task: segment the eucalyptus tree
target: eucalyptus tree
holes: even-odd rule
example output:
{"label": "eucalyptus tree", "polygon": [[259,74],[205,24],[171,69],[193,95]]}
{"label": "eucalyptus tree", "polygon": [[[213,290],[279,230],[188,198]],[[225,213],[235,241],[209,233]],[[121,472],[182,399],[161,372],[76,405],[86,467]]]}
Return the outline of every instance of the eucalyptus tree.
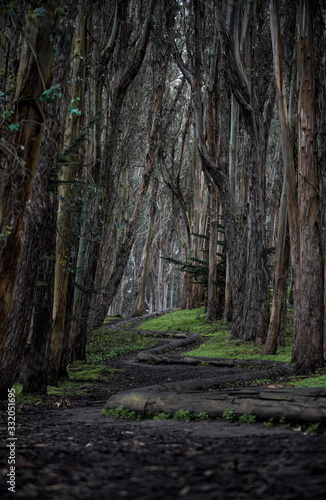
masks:
{"label": "eucalyptus tree", "polygon": [[[21,225],[20,237],[22,248],[21,259],[16,252],[12,265],[18,266],[19,271],[16,284],[13,269],[11,287],[15,284],[13,306],[6,330],[6,336],[0,369],[1,373],[1,393],[11,386],[14,381],[19,368],[30,329],[32,314],[34,312],[34,332],[32,344],[36,349],[31,358],[31,369],[35,375],[30,389],[35,392],[46,392],[49,343],[52,327],[52,314],[51,303],[53,291],[54,261],[53,253],[55,237],[55,209],[56,205],[55,182],[55,172],[61,143],[60,138],[62,132],[60,118],[64,116],[65,93],[64,88],[70,64],[69,56],[64,48],[71,44],[72,30],[71,20],[75,12],[75,2],[71,2],[70,8],[65,12],[50,2],[45,9],[37,9],[29,13],[19,73],[17,113],[15,120],[26,119],[24,123],[16,122],[20,133],[27,133],[19,137],[20,141],[27,140],[35,132],[34,140],[29,140],[27,146],[21,143],[12,160],[17,162],[17,175],[23,175],[19,167],[24,167],[26,171],[21,180],[17,194],[22,196],[20,210],[16,213],[19,207],[8,190],[12,205],[12,220]],[[23,203],[22,189],[25,197],[30,196],[26,210]],[[64,39],[65,42],[61,51],[56,50]],[[37,55],[42,41],[42,54]],[[42,274],[38,273],[38,267],[42,267]],[[37,297],[34,311],[35,293]],[[8,151],[14,153],[14,147]],[[7,154],[3,157],[9,161]],[[41,141],[38,134],[43,135]],[[22,155],[27,159],[18,158]],[[57,21],[52,24],[57,15]]]}
{"label": "eucalyptus tree", "polygon": [[105,292],[99,296],[92,315],[92,325],[97,326],[102,324],[120,283],[132,248],[141,211],[155,166],[156,156],[158,145],[158,134],[160,123],[160,117],[164,93],[166,76],[168,63],[167,50],[160,48],[161,56],[157,59],[156,64],[161,66],[161,71],[157,74],[158,81],[154,93],[154,110],[150,109],[151,118],[150,125],[148,151],[146,155],[146,165],[143,172],[141,183],[130,220],[123,236],[121,244],[116,250],[109,274],[105,273],[98,274],[97,280],[100,284],[101,288],[105,288]]}
{"label": "eucalyptus tree", "polygon": [[[264,341],[267,333],[269,314],[268,278],[266,264],[266,248],[264,222],[264,209],[266,144],[268,135],[272,103],[264,100],[266,93],[266,78],[258,79],[254,77],[257,61],[254,56],[254,26],[261,21],[260,14],[261,2],[247,3],[242,11],[239,3],[232,2],[209,4],[195,0],[188,3],[188,11],[193,37],[188,43],[186,55],[187,61],[182,57],[181,48],[177,46],[175,33],[173,29],[175,19],[178,13],[177,4],[166,3],[168,18],[167,26],[171,51],[177,64],[191,87],[196,123],[196,135],[199,152],[205,170],[218,187],[223,213],[223,221],[225,228],[232,288],[233,307],[232,338],[240,337],[246,340]],[[203,19],[208,10],[215,20],[214,30],[218,31],[221,54],[219,88],[219,138],[217,162],[211,156],[204,137],[203,106],[203,70],[209,66],[209,58],[203,58],[205,51],[203,45]],[[247,167],[245,189],[245,202],[239,214],[231,193],[229,174],[229,133],[230,129],[229,108],[230,90],[239,104],[244,128],[246,141],[244,150]]]}
{"label": "eucalyptus tree", "polygon": [[[93,194],[89,204],[87,218],[92,221],[87,231],[86,241],[80,240],[85,254],[83,268],[80,274],[78,286],[80,290],[79,307],[80,314],[71,341],[72,355],[84,360],[87,334],[87,324],[92,300],[95,295],[102,293],[100,282],[96,279],[96,274],[102,279],[101,266],[105,265],[107,257],[107,247],[114,221],[115,208],[118,198],[118,187],[124,161],[121,157],[121,148],[124,141],[122,109],[130,86],[140,71],[145,56],[151,30],[155,20],[153,16],[156,0],[140,3],[135,0],[123,0],[107,5],[109,24],[105,22],[105,18],[95,18],[103,13],[100,8],[93,13],[95,17],[93,27],[95,65],[93,77],[94,81],[91,98],[95,109],[102,114],[102,131],[97,124],[94,137],[92,176],[99,186],[98,191]],[[103,32],[107,37],[103,38]],[[102,29],[97,29],[102,25]]]}
{"label": "eucalyptus tree", "polygon": [[7,147],[2,148],[1,188],[1,208],[0,233],[2,237],[0,241],[0,313],[1,317],[0,334],[0,349],[6,338],[7,330],[13,305],[13,295],[18,272],[22,246],[23,236],[25,229],[24,212],[32,191],[45,117],[43,107],[40,98],[49,88],[51,80],[54,55],[53,43],[49,43],[49,39],[55,40],[55,32],[59,17],[58,13],[59,1],[54,0],[47,2],[46,6],[38,8],[30,15],[25,28],[19,68],[17,77],[11,134],[7,142]]}

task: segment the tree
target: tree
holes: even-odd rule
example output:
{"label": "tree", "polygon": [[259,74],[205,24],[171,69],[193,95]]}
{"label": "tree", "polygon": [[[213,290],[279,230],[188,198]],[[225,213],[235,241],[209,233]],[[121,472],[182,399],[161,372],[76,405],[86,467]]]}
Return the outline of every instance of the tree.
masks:
{"label": "tree", "polygon": [[146,166],[142,176],[142,180],[132,216],[124,235],[123,240],[117,251],[109,276],[105,275],[97,278],[104,285],[105,291],[98,299],[95,310],[93,312],[92,322],[93,326],[99,326],[103,323],[122,278],[124,270],[127,264],[130,253],[133,246],[137,226],[140,217],[140,213],[150,182],[154,170],[156,154],[158,145],[158,133],[160,121],[160,115],[162,106],[168,62],[167,53],[166,49],[163,59],[163,63],[156,92],[155,106],[153,112],[153,118],[150,131],[149,144],[149,148],[146,159]]}
{"label": "tree", "polygon": [[51,0],[41,9],[36,9],[31,16],[26,25],[17,79],[15,100],[15,116],[10,141],[6,150],[2,150],[3,156],[1,174],[1,208],[0,233],[3,237],[0,242],[0,314],[1,318],[0,331],[0,352],[6,338],[8,326],[13,305],[13,296],[18,273],[23,237],[25,229],[24,214],[26,205],[30,197],[34,181],[45,116],[42,104],[40,100],[42,94],[48,90],[51,80],[54,55],[53,44],[48,40],[55,40],[55,32],[59,17],[57,12],[60,2],[55,0]]}
{"label": "tree", "polygon": [[[231,337],[263,342],[267,333],[269,314],[268,279],[266,265],[266,250],[264,220],[264,195],[266,148],[266,134],[268,138],[268,122],[264,123],[253,80],[248,77],[246,70],[249,62],[243,58],[252,57],[253,41],[250,45],[249,31],[250,21],[256,13],[255,6],[247,5],[243,18],[240,19],[240,6],[230,0],[225,13],[221,2],[217,2],[216,18],[223,58],[221,63],[223,68],[220,81],[219,118],[220,124],[219,154],[217,163],[211,157],[204,138],[202,107],[201,76],[200,68],[205,66],[201,58],[201,23],[202,11],[200,2],[193,1],[193,8],[195,39],[193,43],[194,51],[191,71],[182,59],[175,43],[173,31],[173,21],[174,15],[171,7],[167,1],[168,18],[167,25],[171,51],[181,71],[187,80],[192,90],[196,123],[196,135],[199,151],[204,168],[218,186],[222,207],[228,252],[233,299],[233,320]],[[247,136],[246,153],[248,167],[247,202],[243,215],[246,221],[246,225],[237,222],[237,214],[231,194],[228,171],[229,151],[229,99],[227,85],[229,85],[240,106]],[[241,43],[244,47],[244,41],[249,42],[246,46],[251,46],[251,53],[246,54],[244,50],[241,57],[237,27],[241,20],[242,26],[242,34]]]}
{"label": "tree", "polygon": [[321,203],[319,191],[319,175],[315,152],[315,132],[316,128],[314,57],[313,25],[314,21],[314,3],[307,0],[300,0],[297,9],[297,65],[298,91],[298,109],[299,113],[298,128],[298,186],[299,250],[300,266],[297,275],[299,283],[296,287],[296,291],[300,290],[300,297],[296,303],[298,316],[297,329],[294,333],[294,341],[293,358],[296,362],[296,367],[299,372],[308,372],[323,366],[324,282],[323,283],[324,272],[321,227]]}
{"label": "tree", "polygon": [[313,60],[313,23],[314,13],[313,4],[305,0],[299,1],[297,9],[297,53],[298,111],[298,181],[296,177],[292,143],[286,102],[278,11],[276,0],[270,2],[271,22],[275,75],[278,98],[278,106],[281,131],[281,142],[286,174],[291,250],[292,274],[295,310],[293,348],[293,361],[297,361],[297,370],[303,372],[312,371],[323,365],[323,259],[320,218],[319,176],[314,152],[315,134],[315,86]]}
{"label": "tree", "polygon": [[[40,330],[42,341],[50,338],[52,327],[52,320],[51,297],[53,291],[51,287],[53,271],[52,266],[55,261],[52,254],[55,229],[52,223],[55,212],[56,203],[55,186],[55,173],[57,157],[60,150],[60,119],[52,120],[52,116],[61,117],[65,99],[61,92],[65,83],[70,64],[65,48],[56,54],[52,85],[46,92],[41,94],[41,98],[38,105],[43,111],[47,126],[42,132],[43,138],[37,163],[31,198],[24,214],[26,227],[17,282],[14,294],[13,307],[8,326],[0,368],[1,378],[1,394],[6,394],[9,387],[13,384],[21,362],[29,332],[33,314],[36,289],[38,296],[38,306],[42,311],[43,318]],[[44,382],[47,376],[47,366],[48,358],[46,352],[37,345],[38,354],[34,358],[34,369],[37,365],[38,373],[34,381],[34,391],[35,383],[39,384],[40,391],[44,392]],[[60,41],[64,36],[68,46],[72,35],[68,20],[74,12],[75,5],[73,1],[65,16],[61,16],[59,36],[52,42],[60,45]],[[39,275],[39,285],[37,288],[38,267],[44,258],[42,266],[47,267],[49,272],[47,277]],[[52,230],[52,245],[46,246],[43,235]],[[46,288],[49,296],[41,298]],[[49,49],[52,53],[52,43],[48,39]],[[46,313],[50,317],[47,324],[45,318]],[[38,329],[34,321],[34,332]],[[44,373],[39,372],[42,366]]]}

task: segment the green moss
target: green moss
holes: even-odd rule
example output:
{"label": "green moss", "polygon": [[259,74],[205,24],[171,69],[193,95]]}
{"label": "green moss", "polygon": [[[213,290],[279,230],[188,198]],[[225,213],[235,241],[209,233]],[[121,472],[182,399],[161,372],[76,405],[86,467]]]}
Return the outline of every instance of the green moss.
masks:
{"label": "green moss", "polygon": [[112,417],[124,419],[135,420],[139,421],[141,419],[141,415],[135,412],[125,408],[121,405],[120,406],[114,409],[109,410],[105,409],[102,410],[102,415],[106,416],[107,417]]}
{"label": "green moss", "polygon": [[40,396],[26,395],[22,395],[23,384],[17,383],[16,383],[12,386],[15,390],[15,396],[16,402],[21,403],[31,404],[40,401]]}
{"label": "green moss", "polygon": [[293,376],[285,382],[284,383],[298,388],[303,387],[326,387],[326,377],[325,370],[321,371],[316,373],[317,374],[312,374],[309,376]]}
{"label": "green moss", "polygon": [[[156,412],[156,413],[153,418],[153,420],[162,420],[169,419],[171,418],[171,414],[168,414],[164,412]],[[148,418],[150,418],[149,416]]]}
{"label": "green moss", "polygon": [[173,415],[173,419],[175,419],[185,421],[189,421],[193,418],[192,417],[191,413],[187,410],[184,410],[183,409],[176,411]]}
{"label": "green moss", "polygon": [[96,364],[104,363],[102,362],[109,358],[139,350],[146,349],[157,346],[159,342],[145,334],[140,335],[136,332],[131,331],[127,331],[123,328],[109,329],[102,327],[89,332],[88,341],[86,351],[87,357],[87,361]]}
{"label": "green moss", "polygon": [[185,310],[180,310],[149,320],[142,322],[138,329],[157,331],[166,331],[204,333],[208,333],[214,328],[214,324],[205,324],[205,316],[204,307],[199,309]]}
{"label": "green moss", "polygon": [[68,368],[68,374],[70,380],[79,381],[88,381],[101,382],[108,381],[112,373],[119,370],[109,368],[108,366],[104,365],[88,364],[79,362],[72,365]]}
{"label": "green moss", "polygon": [[275,424],[274,419],[271,417],[268,421],[264,422],[263,423],[264,426],[268,428],[274,426]]}
{"label": "green moss", "polygon": [[230,329],[225,327],[225,325],[220,324],[215,332],[208,335],[209,340],[196,349],[182,353],[186,355],[206,357],[219,358],[268,360],[288,362],[291,362],[292,346],[290,343],[284,348],[279,348],[278,353],[273,356],[266,356],[262,357],[263,346],[257,346],[253,343],[246,342],[239,339],[230,341]]}
{"label": "green moss", "polygon": [[239,422],[241,423],[250,424],[254,424],[256,421],[256,416],[251,413],[245,413],[239,417]]}
{"label": "green moss", "polygon": [[229,407],[231,408],[228,408],[224,411],[222,416],[223,420],[225,420],[229,422],[233,422],[236,421],[236,416],[233,408]]}

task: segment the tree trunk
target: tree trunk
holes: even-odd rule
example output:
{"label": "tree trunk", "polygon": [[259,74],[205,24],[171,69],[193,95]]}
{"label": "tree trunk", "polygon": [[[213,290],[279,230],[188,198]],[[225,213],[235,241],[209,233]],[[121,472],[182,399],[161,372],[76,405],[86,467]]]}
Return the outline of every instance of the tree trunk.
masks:
{"label": "tree trunk", "polygon": [[286,188],[286,181],[284,177],[279,218],[279,224],[275,262],[273,297],[272,309],[269,328],[265,345],[262,354],[267,355],[276,355],[279,339],[283,337],[282,330],[285,327],[284,320],[286,313],[287,287],[287,282],[289,270],[289,242],[287,236],[287,211]]}
{"label": "tree trunk", "polygon": [[[58,137],[60,128],[60,119],[63,108],[63,102],[58,98],[49,109],[52,115],[57,116],[58,120],[49,121],[47,129],[44,134],[30,202],[24,216],[26,220],[26,231],[24,240],[17,284],[14,295],[13,308],[8,329],[8,333],[0,368],[0,392],[7,393],[7,388],[11,388],[19,369],[30,329],[34,304],[35,285],[37,280],[37,271],[44,246],[43,241],[43,232],[47,230],[49,223],[52,219],[52,215],[49,211],[51,206],[50,199],[53,193],[49,192],[49,182],[54,181],[51,177],[54,173],[56,158],[60,150],[60,142],[52,139]],[[62,88],[68,75],[70,63],[66,50],[62,49],[55,58],[55,64],[53,72],[53,85],[58,85]],[[75,10],[74,2],[71,2],[70,9],[62,19],[61,26],[65,33],[67,40],[71,40],[73,30],[67,24],[67,20]],[[43,325],[43,336],[47,335],[46,324]],[[55,256],[51,254],[53,259],[51,263],[55,263]],[[38,287],[37,290],[40,294],[43,289]],[[48,284],[48,278],[43,280]],[[50,224],[51,230],[55,230]],[[53,253],[53,244],[51,250]]]}
{"label": "tree trunk", "polygon": [[298,139],[298,196],[300,239],[300,271],[301,275],[300,286],[301,292],[298,323],[299,328],[296,335],[293,356],[297,363],[297,371],[305,373],[313,371],[317,368],[323,367],[323,333],[324,313],[323,309],[324,277],[321,229],[321,204],[319,190],[319,174],[315,154],[315,91],[313,33],[314,3],[308,0],[300,0],[297,12],[297,52],[298,57],[297,74],[299,86],[298,112],[299,116]]}
{"label": "tree trunk", "polygon": [[146,241],[142,257],[141,270],[141,281],[138,299],[136,309],[133,315],[137,316],[143,314],[145,306],[145,301],[147,281],[149,262],[149,256],[150,248],[152,243],[154,226],[155,217],[156,211],[156,200],[158,188],[158,179],[156,174],[153,179],[152,190],[151,203],[150,216],[149,227]]}
{"label": "tree trunk", "polygon": [[85,37],[85,18],[84,3],[82,2],[79,7],[71,50],[72,65],[71,70],[71,83],[70,87],[71,107],[67,115],[64,142],[66,164],[63,165],[60,177],[58,217],[58,231],[56,245],[55,281],[54,292],[54,322],[51,343],[51,350],[49,372],[49,381],[50,385],[56,385],[58,380],[64,335],[67,301],[71,246],[72,242],[71,235],[71,224],[72,216],[69,206],[71,202],[72,194],[71,184],[75,176],[75,167],[78,162],[83,163],[81,146],[74,145],[81,123],[80,114],[83,107],[82,88],[81,82],[84,75],[83,62],[85,51],[84,41]]}
{"label": "tree trunk", "polygon": [[[229,160],[229,167],[230,189],[231,195],[235,205],[236,193],[237,164],[238,158],[238,139],[237,139],[239,128],[239,105],[232,94],[231,99],[230,128],[230,137]],[[228,255],[226,261],[226,276],[225,293],[224,322],[231,322],[233,310],[232,303],[232,291]]]}
{"label": "tree trunk", "polygon": [[53,249],[55,245],[56,223],[56,212],[57,206],[56,197],[56,193],[49,193],[44,201],[44,214],[46,218],[46,222],[43,227],[41,267],[39,265],[38,280],[35,297],[35,305],[30,353],[28,357],[27,365],[24,371],[23,382],[23,394],[39,394],[46,395],[48,382],[48,368],[50,352],[50,346],[53,323],[53,318],[52,314],[53,308],[54,274],[55,262],[53,253]]}
{"label": "tree trunk", "polygon": [[303,372],[309,372],[323,365],[323,354],[323,264],[320,217],[319,179],[314,154],[314,133],[315,107],[314,98],[315,88],[313,64],[313,45],[312,36],[313,4],[306,0],[300,0],[297,12],[297,78],[299,85],[298,113],[299,117],[298,166],[298,188],[295,173],[293,151],[287,112],[281,50],[280,32],[276,0],[272,0],[270,4],[271,22],[275,76],[277,88],[282,150],[286,173],[291,253],[293,291],[295,310],[292,360],[297,362],[297,368]]}
{"label": "tree trunk", "polygon": [[105,275],[103,276],[98,276],[98,281],[102,287],[107,291],[99,296],[95,309],[92,313],[91,322],[92,327],[97,327],[102,325],[107,314],[109,308],[116,293],[120,283],[132,249],[141,211],[154,169],[157,149],[159,124],[159,119],[162,106],[168,59],[168,53],[166,49],[164,62],[157,91],[149,142],[149,150],[147,154],[146,165],[143,175],[141,184],[131,220],[130,221],[123,240],[115,256],[115,261],[109,277]]}
{"label": "tree trunk", "polygon": [[217,246],[219,215],[218,210],[219,212],[218,194],[216,186],[212,182],[210,198],[211,203],[210,212],[210,229],[209,252],[209,269],[208,276],[207,299],[206,321],[209,322],[216,320],[218,315],[218,301],[217,278]]}
{"label": "tree trunk", "polygon": [[3,162],[1,172],[1,183],[3,187],[3,196],[0,209],[0,235],[8,226],[12,227],[10,234],[5,240],[0,242],[0,352],[5,341],[13,305],[13,296],[17,278],[22,248],[23,237],[25,230],[24,213],[25,207],[31,196],[40,147],[43,128],[44,114],[40,100],[42,93],[46,91],[51,81],[53,60],[54,56],[53,44],[48,42],[54,38],[58,18],[56,10],[60,2],[55,0],[50,0],[43,8],[44,14],[33,21],[28,21],[26,27],[26,35],[24,39],[18,74],[15,100],[16,104],[15,122],[20,124],[19,130],[15,132],[12,144],[14,155],[8,162]]}
{"label": "tree trunk", "polygon": [[[184,64],[176,46],[172,29],[173,25],[172,13],[167,2],[167,22],[171,51],[180,69],[192,88],[196,123],[196,136],[200,155],[205,169],[218,187],[223,213],[233,295],[233,308],[232,338],[240,338],[262,342],[267,334],[269,319],[269,298],[264,221],[264,192],[266,152],[265,127],[254,90],[245,70],[245,63],[241,60],[237,34],[240,11],[240,6],[231,1],[228,5],[228,25],[222,19],[221,10],[224,10],[221,2],[217,2],[218,26],[222,52],[219,107],[220,119],[220,141],[218,167],[208,152],[204,137],[201,88],[200,83],[200,44],[199,29],[197,28],[196,74],[191,73]],[[245,234],[241,236],[241,224],[236,221],[237,215],[231,193],[228,171],[229,161],[229,102],[227,84],[231,87],[241,109],[248,137],[248,152],[250,160],[248,168],[248,193],[246,203],[247,212]],[[196,23],[200,22],[200,11],[196,2]],[[235,40],[231,47],[230,40]],[[242,253],[237,252],[239,247]]]}

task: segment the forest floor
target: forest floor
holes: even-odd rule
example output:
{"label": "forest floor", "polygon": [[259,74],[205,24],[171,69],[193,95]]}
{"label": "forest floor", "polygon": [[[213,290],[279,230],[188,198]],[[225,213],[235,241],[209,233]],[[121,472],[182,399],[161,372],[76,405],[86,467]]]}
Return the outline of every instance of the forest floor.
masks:
{"label": "forest floor", "polygon": [[267,427],[260,423],[251,424],[229,423],[222,420],[210,419],[204,421],[156,420],[150,419],[138,421],[104,417],[101,412],[108,398],[117,392],[167,382],[234,374],[240,369],[205,366],[143,364],[135,361],[135,354],[126,354],[110,360],[109,366],[123,371],[113,373],[107,383],[96,384],[90,393],[74,398],[28,404],[16,408],[15,475],[15,494],[8,490],[9,471],[8,460],[10,450],[6,443],[8,435],[6,412],[2,409],[0,470],[1,474],[0,495],[2,499],[17,497],[27,499],[37,498],[70,500],[75,499],[128,499],[147,500],[170,499],[201,500],[210,499],[231,500],[278,499],[291,500],[308,499],[321,500],[326,498],[326,433],[312,434],[293,428]]}

